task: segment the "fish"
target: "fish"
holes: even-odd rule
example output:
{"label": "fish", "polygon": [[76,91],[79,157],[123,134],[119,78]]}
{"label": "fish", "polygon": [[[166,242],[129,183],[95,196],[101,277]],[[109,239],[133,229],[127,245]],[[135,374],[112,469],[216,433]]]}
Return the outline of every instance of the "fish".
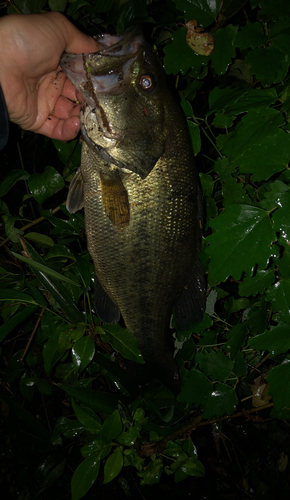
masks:
{"label": "fish", "polygon": [[97,38],[98,52],[86,54],[63,54],[60,63],[61,67],[83,97],[81,116],[82,150],[81,165],[71,183],[67,200],[67,209],[71,214],[84,207],[87,245],[95,267],[95,310],[100,320],[107,324],[117,323],[122,316],[127,329],[136,337],[145,365],[129,363],[128,373],[136,385],[154,376],[167,385],[174,395],[178,395],[181,389],[180,373],[173,352],[173,344],[169,329],[173,307],[178,331],[188,330],[201,321],[205,308],[206,283],[199,258],[201,236],[202,196],[190,137],[186,120],[178,102],[169,89],[160,62],[138,28],[119,35],[104,34]]}

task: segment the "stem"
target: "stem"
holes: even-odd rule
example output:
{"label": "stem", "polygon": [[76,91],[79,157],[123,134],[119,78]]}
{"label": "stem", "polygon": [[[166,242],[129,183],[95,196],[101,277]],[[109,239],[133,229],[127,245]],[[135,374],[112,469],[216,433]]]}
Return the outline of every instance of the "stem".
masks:
{"label": "stem", "polygon": [[[20,230],[25,231],[25,230],[30,228],[43,221],[46,220],[45,217],[38,217],[40,218],[36,219],[28,224],[25,225],[20,228]],[[0,247],[4,246],[4,245],[10,241],[9,238],[6,238],[0,243]],[[53,216],[57,211],[61,210],[60,209],[60,206],[59,206],[54,209],[51,212]]]}

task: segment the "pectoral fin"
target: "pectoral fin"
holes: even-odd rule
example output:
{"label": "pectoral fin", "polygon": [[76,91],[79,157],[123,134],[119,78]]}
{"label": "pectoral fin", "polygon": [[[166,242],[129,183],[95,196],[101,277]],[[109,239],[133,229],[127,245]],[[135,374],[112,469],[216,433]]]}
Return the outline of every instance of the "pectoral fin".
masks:
{"label": "pectoral fin", "polygon": [[97,315],[104,323],[109,324],[113,324],[118,322],[120,318],[120,311],[118,307],[112,300],[108,295],[100,283],[96,274],[95,273],[94,286],[94,295],[95,307]]}
{"label": "pectoral fin", "polygon": [[69,187],[69,191],[66,203],[66,208],[70,213],[74,213],[84,207],[84,185],[82,175],[80,168],[78,168],[71,182]]}
{"label": "pectoral fin", "polygon": [[203,319],[203,315],[206,305],[206,280],[200,264],[199,258],[197,258],[194,268],[189,278],[188,283],[181,293],[181,295],[175,305],[175,309],[176,325],[178,330],[189,330],[199,323]]}
{"label": "pectoral fin", "polygon": [[112,223],[117,229],[122,230],[126,228],[129,224],[130,217],[128,196],[125,188],[123,185],[121,177],[116,173],[112,178],[106,179],[101,175],[101,183],[102,201],[103,207],[105,211]]}

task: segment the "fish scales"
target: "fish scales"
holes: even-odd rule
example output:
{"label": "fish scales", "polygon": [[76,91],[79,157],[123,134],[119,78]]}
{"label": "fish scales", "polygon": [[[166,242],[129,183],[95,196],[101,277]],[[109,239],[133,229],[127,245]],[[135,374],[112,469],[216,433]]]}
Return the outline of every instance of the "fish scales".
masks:
{"label": "fish scales", "polygon": [[[177,366],[173,359],[168,336],[168,329],[173,306],[186,292],[190,279],[195,279],[195,296],[188,301],[194,301],[199,311],[195,322],[202,318],[204,307],[205,285],[198,258],[200,235],[200,203],[198,177],[194,164],[193,153],[185,119],[179,107],[166,86],[163,75],[154,58],[149,67],[152,73],[152,66],[159,86],[153,94],[139,92],[136,82],[140,76],[133,76],[123,91],[114,95],[95,92],[96,102],[83,106],[82,125],[85,141],[82,148],[81,175],[83,186],[83,200],[88,248],[93,260],[97,279],[102,290],[121,312],[127,328],[137,338],[138,344],[146,363],[154,371],[162,372],[160,377],[177,394],[180,388]],[[91,114],[94,103],[106,113],[106,124],[100,118],[91,120]],[[138,68],[140,74],[148,72],[148,56],[144,56],[143,41],[141,63],[145,59],[145,70]],[[69,206],[72,212],[75,194],[70,194]],[[92,147],[91,140],[95,144],[101,144],[101,151]],[[103,134],[100,138],[99,128],[103,128]],[[98,296],[96,296],[96,307],[98,312]],[[63,62],[64,69],[70,74]]]}

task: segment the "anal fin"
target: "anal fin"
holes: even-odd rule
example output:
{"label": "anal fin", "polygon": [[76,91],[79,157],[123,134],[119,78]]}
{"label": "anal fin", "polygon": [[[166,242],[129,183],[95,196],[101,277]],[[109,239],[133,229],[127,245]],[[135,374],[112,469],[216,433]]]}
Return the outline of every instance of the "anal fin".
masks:
{"label": "anal fin", "polygon": [[78,168],[70,184],[69,189],[66,205],[67,210],[71,213],[74,213],[84,207],[84,186],[82,174],[80,168]]}
{"label": "anal fin", "polygon": [[118,322],[120,318],[120,311],[118,307],[112,300],[104,289],[100,283],[95,272],[94,287],[94,295],[95,307],[97,315],[104,323],[109,324],[113,324]]}
{"label": "anal fin", "polygon": [[197,258],[193,269],[189,277],[188,283],[182,292],[174,307],[175,307],[175,313],[177,329],[182,331],[189,330],[199,323],[203,318],[203,313],[205,312],[206,304],[206,281],[199,258]]}

